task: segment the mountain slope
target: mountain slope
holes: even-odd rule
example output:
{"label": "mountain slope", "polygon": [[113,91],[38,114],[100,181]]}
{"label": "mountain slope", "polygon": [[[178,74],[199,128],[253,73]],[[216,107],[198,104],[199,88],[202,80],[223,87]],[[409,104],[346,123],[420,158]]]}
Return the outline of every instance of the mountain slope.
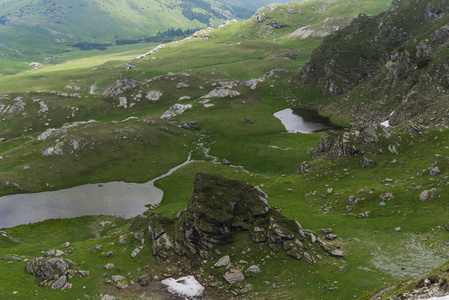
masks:
{"label": "mountain slope", "polygon": [[313,52],[301,75],[301,83],[315,83],[321,93],[334,96],[345,95],[332,100],[334,106],[338,106],[340,111],[353,120],[355,125],[366,126],[387,121],[393,126],[411,120],[423,125],[435,125],[437,121],[447,117],[447,104],[449,83],[448,70],[449,19],[448,0],[429,0],[413,3],[403,0],[394,1],[391,9],[375,17],[361,15],[348,27],[324,40],[322,45]]}
{"label": "mountain slope", "polygon": [[69,45],[80,42],[95,43],[110,43],[116,40],[138,39],[156,35],[159,31],[163,32],[170,28],[194,29],[195,28],[221,24],[226,20],[233,18],[248,18],[253,12],[245,8],[223,4],[217,1],[189,0],[164,0],[160,1],[152,0],[141,1],[137,0],[122,1],[88,0],[73,1],[65,0],[56,1],[52,0],[2,0],[0,4],[0,39],[5,53],[17,57],[24,57],[40,52],[51,53],[58,50],[67,50]]}

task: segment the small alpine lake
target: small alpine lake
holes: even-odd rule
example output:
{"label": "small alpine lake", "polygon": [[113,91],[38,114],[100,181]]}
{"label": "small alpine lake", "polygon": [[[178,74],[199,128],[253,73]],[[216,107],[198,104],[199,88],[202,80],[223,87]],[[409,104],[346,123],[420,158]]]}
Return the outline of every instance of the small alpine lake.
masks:
{"label": "small alpine lake", "polygon": [[144,205],[153,205],[157,204],[162,200],[163,194],[162,190],[154,186],[154,182],[170,175],[176,170],[190,162],[190,153],[188,159],[183,163],[171,169],[166,173],[146,183],[138,183],[110,182],[102,184],[88,184],[60,190],[36,193],[8,195],[0,198],[0,228],[5,228],[57,218],[71,218],[89,215],[109,215],[122,216],[126,218],[130,218],[142,213],[147,209]]}
{"label": "small alpine lake", "polygon": [[280,120],[286,129],[290,133],[310,133],[324,131],[331,129],[343,129],[342,127],[332,123],[328,117],[324,117],[319,115],[318,111],[309,109],[297,108],[288,108],[277,112],[273,115]]}

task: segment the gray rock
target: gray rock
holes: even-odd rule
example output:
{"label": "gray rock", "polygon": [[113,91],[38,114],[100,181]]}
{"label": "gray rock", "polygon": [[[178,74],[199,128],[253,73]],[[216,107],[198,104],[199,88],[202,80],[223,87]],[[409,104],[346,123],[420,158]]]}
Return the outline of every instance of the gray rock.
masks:
{"label": "gray rock", "polygon": [[261,272],[263,271],[256,265],[251,265],[253,266],[248,267],[246,271],[245,272],[256,274],[260,273]]}
{"label": "gray rock", "polygon": [[224,88],[217,88],[213,90],[206,95],[201,97],[201,98],[206,99],[216,97],[220,98],[229,97],[234,97],[240,95],[240,93],[236,91],[230,89]]}
{"label": "gray rock", "polygon": [[126,242],[126,236],[124,235],[120,235],[119,238],[119,242],[117,243],[121,244],[125,244]]}
{"label": "gray rock", "polygon": [[68,278],[64,275],[60,277],[51,285],[51,289],[58,289],[62,288],[66,285],[67,279]]}
{"label": "gray rock", "polygon": [[140,241],[144,238],[144,232],[142,231],[140,231],[134,234],[134,239]]}
{"label": "gray rock", "polygon": [[55,269],[61,274],[65,274],[69,268],[69,264],[62,259],[56,258],[49,259],[45,259],[41,257],[37,257],[32,260],[27,262],[27,269],[28,273],[35,275],[42,278],[52,278],[55,273]]}
{"label": "gray rock", "polygon": [[391,193],[383,193],[385,194],[381,194],[379,198],[379,199],[384,202],[386,201],[390,201],[388,200],[394,199],[394,195]]}
{"label": "gray rock", "polygon": [[104,93],[103,92],[103,96],[108,97],[113,97],[122,94],[127,91],[136,87],[138,84],[137,82],[129,78],[126,78],[122,80],[119,80],[113,85],[106,89]]}
{"label": "gray rock", "polygon": [[333,233],[334,230],[331,228],[327,228],[325,229],[321,229],[321,232],[324,234],[328,234]]}
{"label": "gray rock", "polygon": [[184,82],[180,82],[177,84],[177,88],[179,89],[182,88],[186,88],[190,87],[190,85]]}
{"label": "gray rock", "polygon": [[146,286],[150,285],[153,281],[153,276],[150,274],[146,274],[140,277],[139,278],[137,282],[142,286]]}
{"label": "gray rock", "polygon": [[51,249],[49,250],[45,253],[45,257],[47,257],[54,256],[56,254],[56,250],[55,249]]}
{"label": "gray rock", "polygon": [[88,271],[79,270],[78,272],[81,277],[88,277],[90,274],[90,272]]}
{"label": "gray rock", "polygon": [[313,264],[314,262],[314,261],[310,255],[309,253],[305,252],[303,254],[306,261],[307,262],[310,264]]}
{"label": "gray rock", "polygon": [[224,165],[231,165],[231,164],[227,159],[223,158],[222,163]]}
{"label": "gray rock", "polygon": [[436,166],[434,167],[430,167],[429,174],[431,176],[436,176],[442,173],[440,169],[438,169],[440,168]]}
{"label": "gray rock", "polygon": [[362,134],[365,140],[369,142],[378,142],[379,140],[379,139],[376,133],[374,128],[370,127],[366,128],[362,131]]}
{"label": "gray rock", "polygon": [[160,100],[160,99],[163,95],[163,93],[159,91],[153,90],[152,90],[148,92],[147,91],[146,98],[147,99],[151,101],[156,101]]}
{"label": "gray rock", "polygon": [[434,189],[430,190],[424,190],[419,196],[419,200],[423,202],[427,202],[432,200],[434,196]]}
{"label": "gray rock", "polygon": [[401,232],[402,231],[401,227],[396,227],[394,230],[397,232]]}
{"label": "gray rock", "polygon": [[140,253],[143,248],[143,246],[140,246],[136,248],[132,251],[131,256],[133,258],[134,258]]}
{"label": "gray rock", "polygon": [[115,265],[112,263],[108,263],[103,267],[108,270],[115,268]]}
{"label": "gray rock", "polygon": [[183,113],[188,109],[192,109],[192,105],[190,104],[186,104],[186,105],[175,103],[170,109],[163,113],[163,115],[159,118],[167,120],[174,116],[179,115]]}
{"label": "gray rock", "polygon": [[236,282],[240,282],[244,281],[245,278],[242,272],[238,270],[236,270],[232,272],[224,275],[223,278],[230,284],[232,284]]}
{"label": "gray rock", "polygon": [[218,260],[214,265],[214,267],[220,267],[229,265],[231,263],[229,255],[227,255],[223,257]]}
{"label": "gray rock", "polygon": [[113,251],[110,251],[106,253],[106,257],[113,257],[114,255]]}
{"label": "gray rock", "polygon": [[399,155],[397,154],[399,154],[397,148],[394,144],[390,144],[388,147],[388,150],[393,154]]}
{"label": "gray rock", "polygon": [[343,251],[339,250],[336,249],[336,250],[331,251],[330,254],[332,256],[337,257],[341,258],[339,257],[344,257]]}
{"label": "gray rock", "polygon": [[125,280],[125,277],[121,275],[115,275],[111,277],[111,280],[115,283],[117,283],[121,281]]}
{"label": "gray rock", "polygon": [[325,240],[326,239],[331,241],[337,239],[337,235],[333,234],[329,234],[325,236]]}
{"label": "gray rock", "polygon": [[366,157],[365,157],[360,161],[360,165],[363,169],[364,168],[368,167],[375,162],[373,159]]}

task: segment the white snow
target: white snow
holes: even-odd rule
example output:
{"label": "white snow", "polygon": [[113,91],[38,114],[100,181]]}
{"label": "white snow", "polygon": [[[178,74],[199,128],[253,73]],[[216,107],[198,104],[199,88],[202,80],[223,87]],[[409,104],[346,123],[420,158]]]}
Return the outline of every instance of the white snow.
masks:
{"label": "white snow", "polygon": [[390,126],[389,121],[390,120],[385,121],[379,124],[385,127],[389,127]]}
{"label": "white snow", "polygon": [[204,288],[195,278],[194,276],[190,275],[189,276],[178,278],[180,279],[169,278],[162,281],[162,284],[167,285],[170,293],[185,297],[195,297],[203,295]]}

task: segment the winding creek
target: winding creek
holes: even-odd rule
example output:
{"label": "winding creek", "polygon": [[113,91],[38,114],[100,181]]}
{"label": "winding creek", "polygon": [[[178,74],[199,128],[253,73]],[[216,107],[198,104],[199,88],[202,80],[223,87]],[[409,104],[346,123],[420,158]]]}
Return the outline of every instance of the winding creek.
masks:
{"label": "winding creek", "polygon": [[[191,151],[185,162],[171,169],[166,173],[145,183],[108,182],[101,185],[95,184],[88,184],[61,190],[27,194],[18,194],[5,196],[0,198],[0,228],[5,228],[57,218],[70,218],[88,215],[113,215],[128,218],[136,216],[146,210],[145,205],[156,205],[162,200],[163,194],[162,190],[154,186],[154,182],[170,175],[178,169],[191,162]],[[341,128],[331,123],[328,118],[322,117],[316,111],[301,109],[284,109],[274,114],[284,125],[287,131],[293,133],[309,133],[331,129],[340,129]],[[208,150],[200,142],[198,145],[203,149],[205,157],[209,157]]]}

